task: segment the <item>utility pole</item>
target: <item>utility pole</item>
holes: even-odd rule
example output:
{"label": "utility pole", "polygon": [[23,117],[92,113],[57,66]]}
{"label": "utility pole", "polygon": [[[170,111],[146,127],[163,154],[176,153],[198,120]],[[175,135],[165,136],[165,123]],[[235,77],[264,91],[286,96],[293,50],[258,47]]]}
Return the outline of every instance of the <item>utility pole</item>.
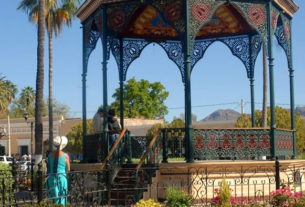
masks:
{"label": "utility pole", "polygon": [[241,114],[244,114],[244,101],[245,100],[241,99]]}

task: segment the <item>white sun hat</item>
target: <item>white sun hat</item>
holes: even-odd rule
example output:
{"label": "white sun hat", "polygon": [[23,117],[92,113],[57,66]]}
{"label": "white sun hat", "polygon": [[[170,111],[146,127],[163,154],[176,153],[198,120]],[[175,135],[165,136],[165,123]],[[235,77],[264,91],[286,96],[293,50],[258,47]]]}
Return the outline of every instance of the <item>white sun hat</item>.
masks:
{"label": "white sun hat", "polygon": [[63,136],[57,136],[55,137],[54,137],[53,141],[53,145],[56,147],[60,146],[59,149],[60,150],[64,149],[68,143],[68,141],[67,137]]}

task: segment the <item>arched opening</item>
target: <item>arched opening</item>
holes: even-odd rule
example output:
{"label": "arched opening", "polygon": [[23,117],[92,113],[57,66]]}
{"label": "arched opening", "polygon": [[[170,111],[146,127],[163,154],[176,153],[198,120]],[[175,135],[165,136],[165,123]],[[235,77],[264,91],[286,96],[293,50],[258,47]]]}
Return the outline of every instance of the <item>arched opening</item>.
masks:
{"label": "arched opening", "polygon": [[[240,101],[244,98],[245,102],[250,101],[249,84],[244,66],[240,60],[236,58],[232,58],[231,52],[226,45],[218,41],[216,41],[207,49],[205,57],[201,60],[198,63],[194,68],[192,75],[192,103],[193,107],[192,109],[193,113],[197,115],[198,119],[201,120],[209,115],[213,112],[220,109],[231,109],[240,113],[241,109]],[[250,104],[245,104],[245,112],[250,113]],[[220,56],[223,61],[218,61]]]}

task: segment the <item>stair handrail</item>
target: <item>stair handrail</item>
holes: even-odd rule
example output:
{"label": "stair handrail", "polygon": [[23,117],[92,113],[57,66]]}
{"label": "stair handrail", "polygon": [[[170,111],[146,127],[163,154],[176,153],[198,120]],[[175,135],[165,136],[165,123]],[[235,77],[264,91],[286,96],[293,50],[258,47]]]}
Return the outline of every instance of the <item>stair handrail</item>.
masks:
{"label": "stair handrail", "polygon": [[107,163],[113,154],[116,149],[123,138],[127,130],[125,127],[121,132],[119,136],[116,140],[112,147],[111,148],[108,154],[104,160],[102,164],[100,169],[103,170]]}
{"label": "stair handrail", "polygon": [[140,168],[141,168],[143,163],[147,156],[153,146],[153,145],[157,139],[159,135],[160,131],[159,129],[154,135],[152,139],[146,149],[145,153],[142,155],[140,160],[136,167],[136,172],[138,172]]}
{"label": "stair handrail", "polygon": [[[152,139],[146,149],[135,169],[135,186],[136,190],[135,197],[135,201],[139,200],[141,196],[140,196],[143,192],[145,187],[143,187],[147,184],[146,182],[150,183],[153,176],[155,172],[155,168],[151,169],[145,169],[142,167],[144,162],[146,158],[153,158],[153,162],[159,161],[158,160],[158,156],[161,151],[162,150],[157,150],[162,148],[162,144],[161,144],[159,139],[161,130],[158,130],[154,135]],[[152,152],[151,157],[149,157],[150,155],[151,151]]]}

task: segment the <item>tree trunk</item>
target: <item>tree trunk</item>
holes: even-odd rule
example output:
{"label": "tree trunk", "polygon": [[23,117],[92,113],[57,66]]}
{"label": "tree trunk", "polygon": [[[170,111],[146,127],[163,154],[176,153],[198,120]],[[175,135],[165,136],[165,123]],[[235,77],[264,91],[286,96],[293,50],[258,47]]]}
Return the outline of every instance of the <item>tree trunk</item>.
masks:
{"label": "tree trunk", "polygon": [[45,0],[39,0],[38,21],[38,38],[37,59],[37,66],[36,87],[36,92],[35,113],[35,154],[37,155],[41,155],[42,153],[43,127],[42,119],[43,107],[43,97],[44,75],[44,49],[45,27]]}
{"label": "tree trunk", "polygon": [[268,70],[267,63],[267,52],[266,47],[263,43],[263,97],[262,114],[262,127],[267,127],[267,101],[268,85],[267,68]]}
{"label": "tree trunk", "polygon": [[52,35],[52,31],[48,31],[48,37],[49,55],[49,101],[48,106],[49,112],[48,110],[49,118],[49,150],[51,153],[53,146],[53,90],[52,92],[53,84],[53,54]]}

